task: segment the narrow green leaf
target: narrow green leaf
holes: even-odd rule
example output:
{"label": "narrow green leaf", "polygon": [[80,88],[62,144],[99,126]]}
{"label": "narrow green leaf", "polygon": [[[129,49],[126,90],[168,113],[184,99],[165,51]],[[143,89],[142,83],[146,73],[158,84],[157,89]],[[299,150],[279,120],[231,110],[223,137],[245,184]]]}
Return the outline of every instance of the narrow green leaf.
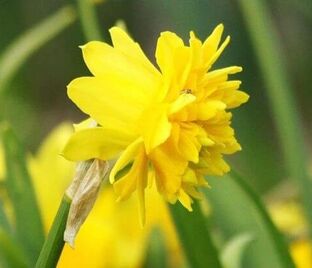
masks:
{"label": "narrow green leaf", "polygon": [[10,127],[6,125],[2,127],[1,135],[5,153],[6,171],[6,183],[8,195],[13,207],[14,211],[16,235],[28,256],[34,263],[38,255],[44,240],[44,233],[40,215],[40,213],[35,194],[28,171],[27,170],[25,160],[25,155],[22,146]]}
{"label": "narrow green leaf", "polygon": [[242,267],[242,263],[243,255],[247,247],[253,239],[252,235],[248,233],[244,233],[236,236],[226,243],[222,251],[221,257],[222,263],[226,268],[240,268]]}
{"label": "narrow green leaf", "polygon": [[36,264],[35,268],[43,268],[56,267],[58,261],[62,252],[65,243],[63,237],[66,226],[67,219],[71,203],[71,199],[64,195],[57,213],[55,217],[47,238],[43,246]]}
{"label": "narrow green leaf", "polygon": [[306,147],[304,143],[303,127],[302,127],[299,114],[289,79],[285,67],[283,54],[279,39],[274,30],[274,25],[265,1],[259,0],[238,0],[243,16],[253,44],[263,78],[266,84],[266,88],[278,133],[285,160],[286,167],[290,176],[299,187],[301,194],[304,207],[311,229],[312,227],[312,204],[311,200],[312,194],[312,180],[308,170],[308,160]]}
{"label": "narrow green leaf", "polygon": [[193,203],[193,212],[188,212],[182,205],[178,204],[169,206],[171,212],[172,218],[175,224],[177,232],[184,250],[185,255],[190,267],[203,268],[221,268],[222,266],[219,259],[218,252],[211,238],[205,218],[197,201]]}
{"label": "narrow green leaf", "polygon": [[74,22],[76,17],[75,10],[70,6],[66,6],[57,11],[57,12],[44,20],[39,24],[27,31],[18,38],[11,44],[7,48],[0,57],[0,92],[4,90],[7,86],[10,81],[18,70],[29,57],[37,50],[42,46],[52,39],[69,25]]}
{"label": "narrow green leaf", "polygon": [[205,193],[211,203],[213,210],[213,216],[216,220],[216,224],[221,230],[227,239],[231,237],[244,232],[251,233],[254,235],[254,240],[247,249],[244,260],[246,267],[260,268],[264,267],[285,268],[295,268],[294,264],[289,254],[287,246],[281,235],[274,225],[259,197],[238,175],[233,172],[221,179],[209,178],[209,183],[214,189],[205,191]]}
{"label": "narrow green leaf", "polygon": [[24,268],[29,267],[31,266],[22,249],[17,245],[16,241],[14,241],[14,238],[9,235],[6,230],[0,228],[0,255],[3,260],[8,267],[13,267]]}
{"label": "narrow green leaf", "polygon": [[165,268],[168,266],[167,264],[166,247],[164,239],[163,234],[160,229],[156,228],[151,231],[145,260],[144,267],[149,268],[156,268],[160,267]]}
{"label": "narrow green leaf", "polygon": [[85,38],[87,41],[98,40],[102,40],[102,35],[100,30],[96,13],[95,4],[91,2],[93,1],[87,0],[77,0],[78,7],[81,24]]}
{"label": "narrow green leaf", "polygon": [[2,200],[0,200],[0,228],[1,228],[7,231],[7,232],[11,232],[12,230],[8,219],[6,214],[5,213],[3,206]]}

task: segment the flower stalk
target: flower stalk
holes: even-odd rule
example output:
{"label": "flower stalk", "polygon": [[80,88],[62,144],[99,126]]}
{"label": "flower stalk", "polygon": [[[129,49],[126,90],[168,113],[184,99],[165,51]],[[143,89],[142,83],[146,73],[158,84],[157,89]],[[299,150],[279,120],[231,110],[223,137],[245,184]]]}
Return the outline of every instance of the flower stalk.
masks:
{"label": "flower stalk", "polygon": [[43,246],[38,259],[35,267],[37,268],[56,267],[58,261],[62,252],[65,243],[63,238],[64,230],[65,232],[66,223],[70,207],[72,200],[65,194],[63,197],[57,213],[50,230],[47,238]]}

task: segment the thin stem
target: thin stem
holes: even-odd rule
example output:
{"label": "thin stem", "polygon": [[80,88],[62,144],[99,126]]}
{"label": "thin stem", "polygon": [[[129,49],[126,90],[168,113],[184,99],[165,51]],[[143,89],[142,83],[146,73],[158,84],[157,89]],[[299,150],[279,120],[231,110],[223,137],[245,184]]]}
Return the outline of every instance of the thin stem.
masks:
{"label": "thin stem", "polygon": [[45,268],[56,267],[58,261],[62,252],[65,243],[63,237],[64,232],[66,227],[66,223],[71,203],[71,199],[65,195],[64,195],[60,205],[58,211],[48,235],[48,236],[43,246],[36,264],[35,268]]}
{"label": "thin stem", "polygon": [[312,181],[309,175],[307,167],[307,154],[304,143],[303,130],[292,92],[293,92],[286,71],[281,47],[277,36],[265,1],[259,0],[238,0],[243,15],[253,44],[266,87],[279,137],[285,159],[286,167],[290,176],[298,186],[303,198],[303,203],[308,220],[312,227],[312,204],[311,200],[312,194]]}
{"label": "thin stem", "polygon": [[102,35],[100,30],[95,8],[93,3],[89,0],[77,0],[79,15],[83,31],[84,34],[87,41],[96,40],[102,40]]}

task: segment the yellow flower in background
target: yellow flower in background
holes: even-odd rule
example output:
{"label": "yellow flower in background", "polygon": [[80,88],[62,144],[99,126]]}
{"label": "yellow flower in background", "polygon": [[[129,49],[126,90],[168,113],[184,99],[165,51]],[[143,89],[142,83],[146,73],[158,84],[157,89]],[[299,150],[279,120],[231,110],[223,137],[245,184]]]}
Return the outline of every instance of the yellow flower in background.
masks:
{"label": "yellow flower in background", "polygon": [[229,167],[223,159],[223,154],[231,154],[241,149],[234,135],[234,130],[230,127],[232,114],[228,110],[236,107],[248,100],[248,95],[238,89],[241,82],[236,80],[228,80],[229,75],[242,71],[241,67],[233,66],[221,69],[212,70],[212,66],[229,43],[229,36],[220,44],[224,25],[219,25],[203,43],[191,32],[188,47],[176,34],[169,32],[162,32],[157,42],[156,59],[160,71],[149,61],[137,43],[118,27],[114,27],[110,30],[113,46],[101,42],[93,41],[82,47],[84,60],[93,76],[76,78],[68,86],[68,95],[77,106],[97,122],[97,127],[80,130],[73,134],[64,150],[64,155],[68,160],[77,161],[96,158],[104,160],[117,160],[110,174],[110,180],[120,200],[129,198],[132,193],[137,191],[141,215],[144,222],[145,202],[145,187],[155,181],[158,190],[171,204],[178,200],[189,210],[191,210],[192,197],[199,198],[196,186],[208,186],[204,178],[205,175],[221,175],[229,171]]}
{"label": "yellow flower in background", "polygon": [[60,149],[66,142],[68,138],[72,133],[72,126],[68,123],[63,123],[53,130],[51,132],[47,138],[42,143],[35,156],[29,154],[27,158],[27,163],[34,187],[38,202],[41,212],[44,226],[46,233],[49,230],[63,196],[64,192],[73,176],[75,165],[71,162],[64,160],[60,155]]}
{"label": "yellow flower in background", "polygon": [[272,219],[281,232],[288,237],[291,242],[289,246],[290,252],[295,263],[297,268],[312,268],[312,244],[308,236],[308,225],[303,212],[302,208],[298,202],[292,199],[287,200],[282,200],[276,201],[269,203],[269,209]]}
{"label": "yellow flower in background", "polygon": [[305,240],[300,240],[292,243],[290,248],[292,257],[293,257],[295,263],[297,268],[311,268],[312,266],[312,242],[307,239],[303,239]]}
{"label": "yellow flower in background", "polygon": [[307,230],[308,225],[306,220],[304,216],[304,213],[297,201],[291,200],[284,200],[279,202],[275,201],[274,203],[269,204],[269,209],[271,216],[273,220],[277,226],[282,232],[291,236],[299,236]]}
{"label": "yellow flower in background", "polygon": [[[117,203],[115,194],[111,185],[106,185],[104,190],[100,193],[93,209],[79,233],[75,245],[75,250],[66,244],[57,267],[140,267],[144,261],[148,239],[151,231],[157,227],[163,231],[168,252],[170,267],[176,267],[181,265],[182,257],[175,231],[175,230],[164,202],[153,188],[149,189],[149,200],[147,208],[148,218],[146,226],[142,229],[137,223],[137,218],[133,216],[137,203],[135,198],[131,198],[129,202]],[[46,232],[47,232],[52,222],[64,192],[71,180],[74,172],[74,163],[68,161],[61,157],[59,154],[72,132],[72,128],[70,124],[64,123],[51,132],[40,147],[37,153],[33,156],[29,156],[28,164],[43,220]],[[109,251],[109,258],[104,253]]]}

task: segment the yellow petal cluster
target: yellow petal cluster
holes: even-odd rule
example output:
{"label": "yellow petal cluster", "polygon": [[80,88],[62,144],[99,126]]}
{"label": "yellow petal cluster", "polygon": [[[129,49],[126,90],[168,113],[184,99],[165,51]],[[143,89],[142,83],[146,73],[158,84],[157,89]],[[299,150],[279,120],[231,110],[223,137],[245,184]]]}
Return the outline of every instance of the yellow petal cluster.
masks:
{"label": "yellow petal cluster", "polygon": [[118,27],[113,27],[110,31],[113,46],[97,41],[90,42],[82,47],[83,58],[92,75],[75,79],[68,86],[68,94],[71,100],[85,113],[98,122],[96,127],[76,131],[69,140],[63,152],[67,159],[77,161],[98,158],[104,160],[116,160],[110,175],[110,179],[120,200],[127,199],[133,192],[137,191],[141,207],[141,216],[144,221],[145,193],[146,186],[155,182],[158,191],[172,204],[178,200],[190,211],[193,198],[199,197],[197,186],[207,186],[204,175],[221,175],[229,171],[229,167],[223,158],[223,154],[231,154],[241,149],[234,135],[234,131],[231,126],[231,116],[230,109],[237,107],[248,100],[248,95],[239,90],[240,81],[229,80],[229,76],[241,71],[242,67],[234,66],[214,70],[212,67],[230,41],[229,36],[221,43],[223,25],[219,25],[203,43],[191,31],[189,45],[185,45],[182,39],[172,32],[163,32],[158,39],[155,53],[158,69],[149,61],[137,43]]}

